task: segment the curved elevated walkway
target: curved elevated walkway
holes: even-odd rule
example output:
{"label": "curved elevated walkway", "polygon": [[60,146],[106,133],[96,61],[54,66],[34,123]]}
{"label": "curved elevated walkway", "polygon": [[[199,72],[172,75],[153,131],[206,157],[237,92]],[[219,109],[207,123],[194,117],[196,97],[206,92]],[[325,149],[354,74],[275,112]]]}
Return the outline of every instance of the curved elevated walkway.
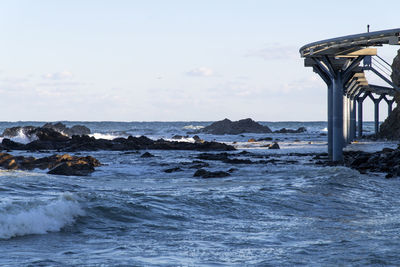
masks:
{"label": "curved elevated walkway", "polygon": [[[390,76],[392,70],[389,64],[377,55],[377,47],[385,45],[400,45],[400,28],[352,35],[323,40],[311,43],[301,47],[299,51],[304,60],[305,66],[310,67],[324,80],[328,88],[328,154],[333,161],[343,161],[343,150],[344,146],[352,141],[356,136],[356,102],[358,102],[358,134],[362,137],[362,102],[368,97],[374,102],[375,108],[375,132],[377,135],[379,128],[379,104],[381,100],[385,100],[388,105],[388,113],[391,112],[394,100],[393,97],[396,91],[400,92],[400,88],[396,87],[392,82]],[[388,84],[388,86],[379,86],[368,83],[365,75],[365,71],[371,71]],[[377,99],[372,94],[378,95]]]}

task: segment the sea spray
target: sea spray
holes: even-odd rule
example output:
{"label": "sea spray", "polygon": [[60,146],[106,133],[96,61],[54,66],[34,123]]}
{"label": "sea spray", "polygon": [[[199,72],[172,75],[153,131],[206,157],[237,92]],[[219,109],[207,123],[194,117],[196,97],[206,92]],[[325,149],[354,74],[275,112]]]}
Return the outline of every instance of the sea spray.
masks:
{"label": "sea spray", "polygon": [[84,215],[84,212],[78,202],[73,195],[66,193],[56,199],[50,200],[48,204],[39,203],[33,199],[28,201],[32,203],[23,203],[29,205],[20,205],[9,203],[0,209],[0,239],[9,239],[13,237],[34,234],[44,234],[50,232],[55,232],[59,231],[64,227],[71,224],[75,221],[76,217]]}

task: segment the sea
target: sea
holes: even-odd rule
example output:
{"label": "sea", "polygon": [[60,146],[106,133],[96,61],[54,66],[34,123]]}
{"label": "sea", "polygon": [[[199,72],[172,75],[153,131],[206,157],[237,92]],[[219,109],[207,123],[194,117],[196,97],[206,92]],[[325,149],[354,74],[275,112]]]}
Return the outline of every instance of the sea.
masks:
{"label": "sea", "polygon": [[[400,266],[400,178],[386,179],[382,173],[361,174],[355,170],[340,166],[329,167],[316,164],[312,154],[325,153],[327,149],[327,122],[259,122],[273,129],[306,127],[307,132],[295,134],[259,134],[223,135],[197,134],[202,140],[223,142],[233,145],[238,150],[229,152],[242,159],[268,159],[255,164],[231,164],[220,161],[200,160],[209,164],[205,169],[209,171],[232,171],[230,176],[222,178],[208,178],[194,177],[195,169],[190,167],[193,162],[198,162],[199,151],[149,151],[154,157],[142,158],[143,151],[109,151],[77,152],[72,155],[93,156],[103,164],[90,175],[82,177],[49,175],[44,170],[22,171],[0,171],[0,266]],[[145,135],[150,138],[171,140],[174,135],[184,136],[181,142],[193,142],[193,132],[212,122],[106,122],[64,121],[67,126],[79,124],[90,128],[94,138],[110,138]],[[397,147],[396,143],[359,140],[345,149],[379,150],[384,147]],[[9,127],[29,125],[40,126],[46,122],[0,122],[0,132]],[[47,156],[58,152],[50,151],[37,152],[12,151],[13,155]],[[279,144],[280,150],[267,149],[271,141],[256,141],[268,137]],[[373,134],[373,122],[364,122],[364,132]],[[22,134],[12,139],[24,143],[32,141]],[[168,173],[164,170],[179,167],[179,171]]]}

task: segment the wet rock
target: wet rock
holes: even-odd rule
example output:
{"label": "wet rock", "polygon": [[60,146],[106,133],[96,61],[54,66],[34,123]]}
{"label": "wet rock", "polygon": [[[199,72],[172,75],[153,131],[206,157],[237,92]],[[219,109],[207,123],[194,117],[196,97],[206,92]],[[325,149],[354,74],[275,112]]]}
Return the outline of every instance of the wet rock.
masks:
{"label": "wet rock", "polygon": [[176,168],[172,168],[166,169],[163,171],[166,173],[170,173],[182,171],[182,169],[178,167],[174,167]]}
{"label": "wet rock", "polygon": [[198,159],[207,160],[224,160],[228,159],[229,154],[227,153],[220,153],[216,154],[212,153],[202,153],[197,156]]}
{"label": "wet rock", "polygon": [[223,160],[224,163],[235,164],[252,164],[256,163],[248,159],[242,159],[234,158],[232,159],[227,159]]}
{"label": "wet rock", "polygon": [[208,126],[198,131],[200,132],[207,133],[216,135],[233,134],[233,135],[245,133],[270,133],[272,132],[269,127],[260,124],[256,122],[249,118],[237,121],[232,121],[228,119],[223,119],[225,120],[215,122]]}
{"label": "wet rock", "polygon": [[77,175],[81,176],[89,174],[95,170],[94,167],[100,166],[101,164],[98,160],[90,156],[82,157],[72,156],[68,154],[60,155],[55,155],[41,158],[37,159],[33,157],[16,156],[16,158],[10,154],[6,153],[0,153],[0,167],[4,169],[11,170],[31,170],[36,168],[43,169],[50,169],[49,174],[72,175]]}
{"label": "wet rock", "polygon": [[55,150],[71,152],[82,151],[112,150],[114,151],[151,150],[176,150],[219,151],[231,151],[236,149],[234,147],[223,143],[213,142],[195,142],[197,143],[167,141],[160,139],[155,141],[143,136],[139,137],[117,138],[112,140],[98,139],[85,135],[81,136],[75,135],[70,138],[59,133],[49,128],[43,130],[38,131],[39,140],[32,141],[26,145],[14,142],[6,138],[2,141],[2,149],[13,150],[26,150],[30,151],[49,150]]}
{"label": "wet rock", "polygon": [[260,138],[256,140],[258,141],[271,141],[274,139],[270,137],[263,137],[265,138]]}
{"label": "wet rock", "polygon": [[282,128],[282,129],[275,131],[273,132],[276,133],[302,133],[307,131],[308,130],[304,127],[299,127],[297,130],[291,129]]}
{"label": "wet rock", "polygon": [[4,138],[2,142],[2,148],[4,149],[11,150],[15,150],[24,149],[25,147],[25,145],[20,143],[15,142],[7,138]]}
{"label": "wet rock", "polygon": [[22,126],[19,126],[15,127],[7,128],[3,131],[2,136],[11,138],[14,137],[22,135],[28,136],[26,137],[31,138],[30,133],[34,131],[37,127],[31,126],[26,126],[20,127]]}
{"label": "wet rock", "polygon": [[276,142],[275,142],[269,146],[269,149],[280,149],[280,147],[278,143]]}
{"label": "wet rock", "polygon": [[154,155],[148,152],[146,152],[140,156],[142,157],[140,158],[147,158],[156,157]]}
{"label": "wet rock", "polygon": [[54,124],[50,123],[47,123],[41,127],[44,128],[49,128],[54,130],[58,132],[68,136],[71,137],[74,135],[87,135],[91,133],[90,129],[85,126],[81,125],[75,125],[70,128],[68,127],[64,124],[60,122]]}
{"label": "wet rock", "polygon": [[194,177],[211,178],[221,178],[230,176],[230,173],[223,171],[215,171],[215,172],[204,170],[206,169],[200,169],[195,172]]}

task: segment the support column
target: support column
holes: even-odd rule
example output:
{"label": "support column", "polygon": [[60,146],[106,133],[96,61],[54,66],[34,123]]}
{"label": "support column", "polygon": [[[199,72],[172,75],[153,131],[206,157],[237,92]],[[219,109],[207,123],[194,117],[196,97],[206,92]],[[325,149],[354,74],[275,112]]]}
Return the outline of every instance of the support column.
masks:
{"label": "support column", "polygon": [[327,111],[328,117],[328,156],[330,160],[332,160],[333,152],[333,127],[333,86],[331,82],[328,86],[328,106],[328,113]]}
{"label": "support column", "polygon": [[346,97],[347,105],[347,116],[346,120],[347,124],[347,140],[346,144],[352,143],[351,142],[351,110],[351,99],[348,97]]}
{"label": "support column", "polygon": [[363,100],[365,99],[359,98],[357,99],[358,105],[358,113],[357,111],[358,119],[358,137],[361,138],[362,138],[363,132]]}
{"label": "support column", "polygon": [[347,100],[346,96],[343,96],[343,148],[347,142],[347,103],[346,99]]}
{"label": "support column", "polygon": [[379,102],[381,101],[377,100],[374,100],[374,113],[375,129],[375,135],[377,136],[379,132]]}
{"label": "support column", "polygon": [[343,151],[342,153],[343,145],[343,93],[342,74],[338,70],[336,78],[332,80],[333,86],[333,135],[332,140],[333,146],[332,157],[333,161],[343,161]]}
{"label": "support column", "polygon": [[352,99],[350,99],[350,141],[353,141],[356,137],[356,108],[355,106],[356,102],[354,98]]}

